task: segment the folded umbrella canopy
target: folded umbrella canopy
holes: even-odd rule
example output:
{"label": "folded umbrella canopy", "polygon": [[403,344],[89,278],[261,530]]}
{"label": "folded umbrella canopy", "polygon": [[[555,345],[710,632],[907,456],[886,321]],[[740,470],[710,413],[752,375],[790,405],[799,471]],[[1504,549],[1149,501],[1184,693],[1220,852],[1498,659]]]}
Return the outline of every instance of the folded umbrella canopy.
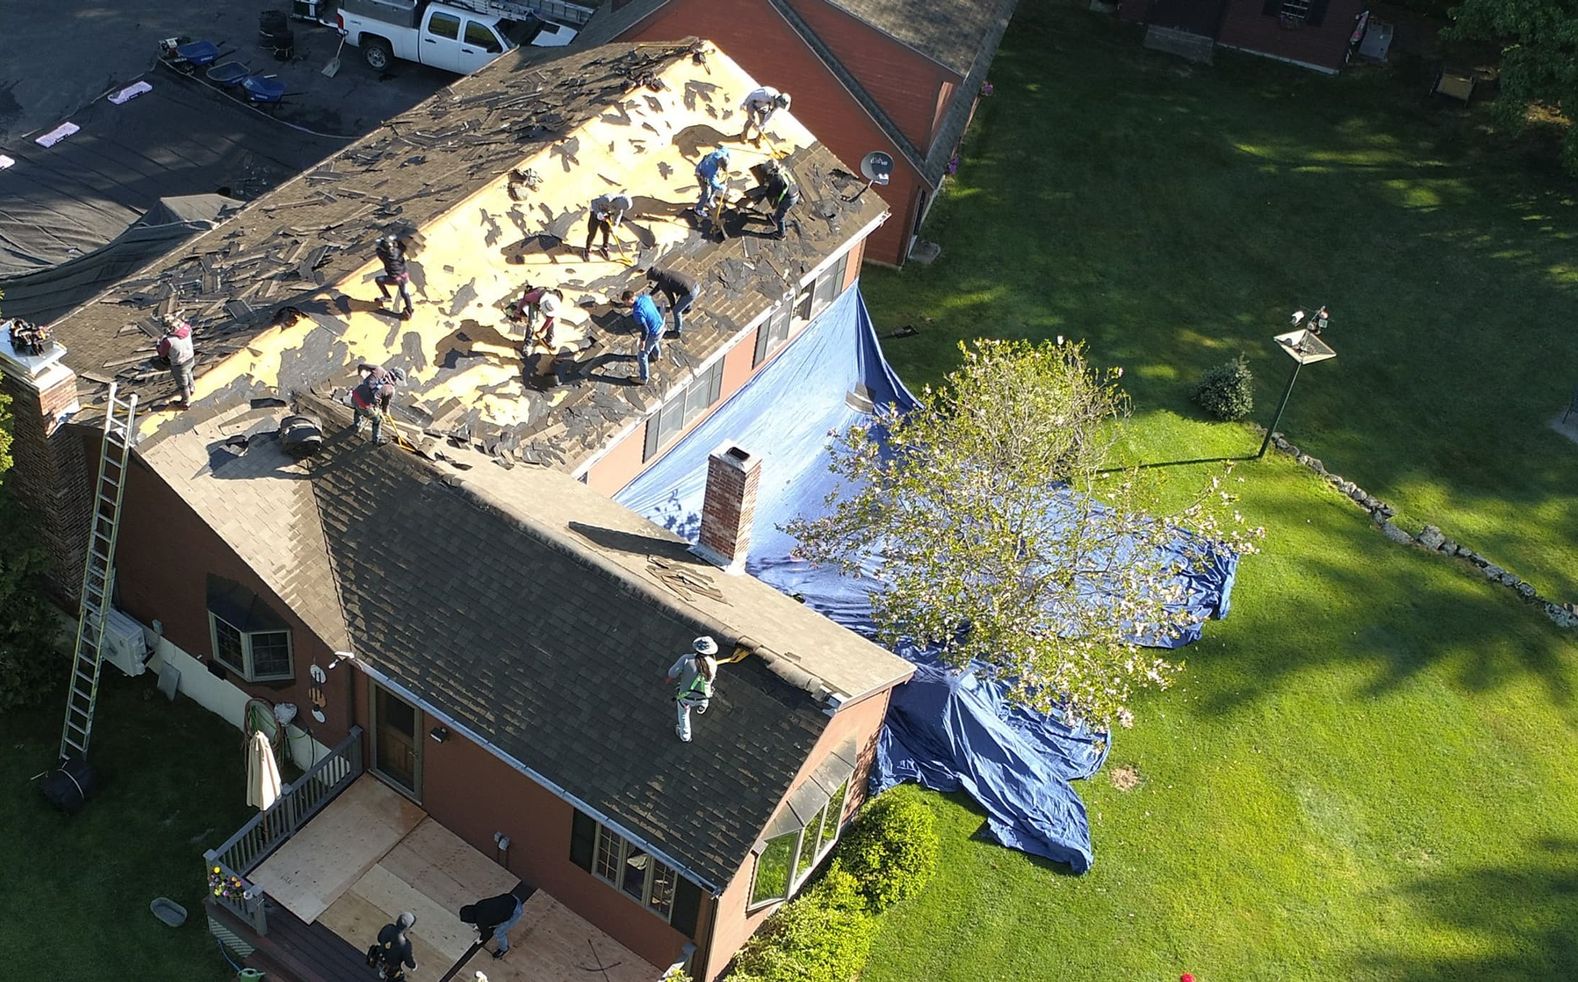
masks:
{"label": "folded umbrella canopy", "polygon": [[282,786],[281,776],[268,737],[259,730],[253,733],[248,743],[247,756],[247,803],[265,811],[279,798]]}

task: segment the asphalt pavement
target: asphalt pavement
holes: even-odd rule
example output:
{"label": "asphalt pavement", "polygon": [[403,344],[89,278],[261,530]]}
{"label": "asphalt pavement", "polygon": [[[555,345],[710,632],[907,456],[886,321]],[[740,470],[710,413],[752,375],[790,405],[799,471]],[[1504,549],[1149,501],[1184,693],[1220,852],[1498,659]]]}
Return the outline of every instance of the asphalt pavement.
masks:
{"label": "asphalt pavement", "polygon": [[423,100],[455,79],[453,75],[401,61],[381,76],[366,66],[356,48],[345,48],[340,72],[331,80],[319,71],[333,57],[340,38],[332,29],[292,19],[297,51],[289,63],[278,62],[258,44],[258,16],[266,9],[288,10],[284,3],[236,3],[219,0],[115,0],[68,0],[53,4],[0,0],[0,146],[52,129],[101,96],[142,78],[155,85],[171,83],[167,70],[156,67],[159,39],[181,35],[214,41],[227,52],[220,61],[239,61],[255,72],[276,74],[287,82],[287,102],[275,112],[278,119],[325,134],[355,138]]}

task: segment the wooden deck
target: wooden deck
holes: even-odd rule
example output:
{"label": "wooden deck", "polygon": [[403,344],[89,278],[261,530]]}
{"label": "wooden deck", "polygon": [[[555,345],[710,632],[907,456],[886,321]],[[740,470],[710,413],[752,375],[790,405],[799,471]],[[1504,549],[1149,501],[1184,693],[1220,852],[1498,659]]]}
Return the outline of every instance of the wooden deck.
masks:
{"label": "wooden deck", "polygon": [[[544,893],[536,892],[369,774],[359,779],[256,870],[250,878],[274,900],[268,914],[269,937],[257,940],[256,967],[272,973],[270,979],[324,982],[370,977],[362,956],[381,928],[406,910],[417,916],[410,934],[418,969],[407,973],[411,982],[471,981],[479,969],[493,982],[595,979],[599,982],[654,982],[662,972]],[[510,891],[527,898],[525,917],[511,932],[511,951],[499,960],[477,945],[475,930],[457,917],[460,906]]]}

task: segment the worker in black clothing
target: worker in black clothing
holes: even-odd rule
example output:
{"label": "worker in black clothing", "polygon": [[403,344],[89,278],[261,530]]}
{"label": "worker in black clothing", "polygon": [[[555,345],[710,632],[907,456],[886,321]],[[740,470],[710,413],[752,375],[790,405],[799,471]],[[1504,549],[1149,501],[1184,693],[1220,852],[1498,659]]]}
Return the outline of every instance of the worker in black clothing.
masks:
{"label": "worker in black clothing", "polygon": [[407,266],[405,242],[396,235],[390,234],[379,238],[376,247],[377,255],[383,266],[384,272],[374,278],[386,303],[390,298],[389,286],[396,286],[404,307],[401,319],[410,319],[413,313],[413,303],[409,288],[409,272]]}
{"label": "worker in black clothing", "polygon": [[398,368],[388,369],[367,363],[360,363],[357,370],[362,380],[352,391],[351,398],[355,416],[354,429],[359,434],[362,430],[364,420],[371,419],[372,437],[374,444],[381,444],[385,442],[381,434],[381,426],[396,388],[407,380],[403,370]]}
{"label": "worker in black clothing", "polygon": [[501,959],[509,950],[508,932],[521,920],[524,912],[524,903],[511,892],[463,906],[459,911],[461,921],[474,925],[478,933],[478,940],[483,943],[492,938],[497,942],[493,957]]}
{"label": "worker in black clothing", "polygon": [[773,237],[781,239],[785,234],[785,218],[790,209],[800,203],[800,195],[796,181],[790,171],[776,161],[770,160],[761,165],[759,185],[746,195],[753,201],[765,202],[774,209],[771,217],[776,229]]}
{"label": "worker in black clothing", "polygon": [[683,315],[691,310],[699,294],[700,284],[695,278],[683,273],[655,265],[648,268],[644,273],[651,289],[661,292],[669,302],[673,325],[672,331],[675,337],[681,337],[683,326]]}
{"label": "worker in black clothing", "polygon": [[623,191],[612,195],[599,195],[590,202],[586,243],[583,249],[583,259],[589,261],[590,251],[596,238],[600,234],[602,238],[600,253],[603,259],[608,260],[611,232],[619,228],[626,214],[633,206],[631,197]]}
{"label": "worker in black clothing", "polygon": [[377,947],[381,955],[382,977],[386,982],[400,982],[406,978],[405,969],[417,970],[413,949],[408,933],[415,922],[415,915],[409,912],[401,912],[394,923],[384,926],[377,936]]}

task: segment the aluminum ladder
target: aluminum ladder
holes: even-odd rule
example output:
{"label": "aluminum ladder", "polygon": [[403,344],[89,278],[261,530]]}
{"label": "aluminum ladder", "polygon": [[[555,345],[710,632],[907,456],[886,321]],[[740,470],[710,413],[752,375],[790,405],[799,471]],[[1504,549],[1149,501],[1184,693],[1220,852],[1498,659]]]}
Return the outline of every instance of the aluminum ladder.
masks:
{"label": "aluminum ladder", "polygon": [[92,730],[103,661],[102,652],[114,571],[114,558],[127,466],[134,437],[137,395],[124,399],[118,397],[116,383],[111,383],[105,415],[98,480],[94,492],[93,518],[85,558],[72,670],[59,755],[61,763],[73,758],[85,761]]}

